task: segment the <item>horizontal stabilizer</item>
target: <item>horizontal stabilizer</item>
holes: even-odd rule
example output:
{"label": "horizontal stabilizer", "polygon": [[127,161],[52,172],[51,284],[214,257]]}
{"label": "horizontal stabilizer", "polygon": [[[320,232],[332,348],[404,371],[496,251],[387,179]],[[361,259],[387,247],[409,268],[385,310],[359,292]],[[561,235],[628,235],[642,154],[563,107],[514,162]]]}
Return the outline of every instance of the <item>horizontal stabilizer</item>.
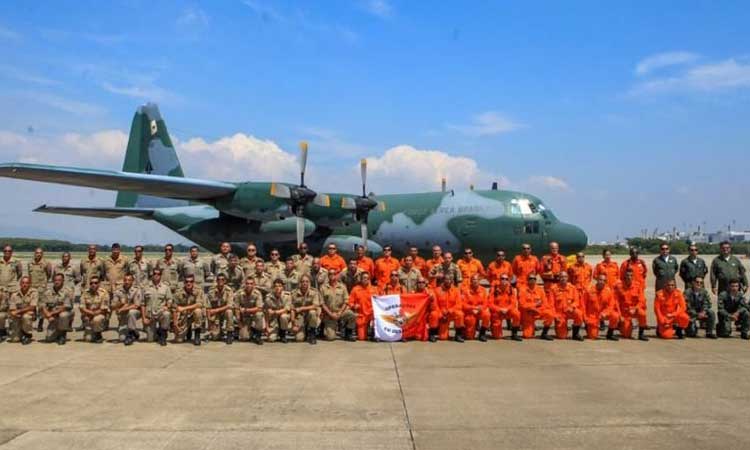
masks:
{"label": "horizontal stabilizer", "polygon": [[225,182],[176,177],[163,175],[155,175],[91,169],[65,167],[19,163],[0,164],[0,176],[4,177],[55,183],[110,190],[129,191],[160,197],[190,200],[207,200],[224,196],[232,193],[237,189],[234,184]]}
{"label": "horizontal stabilizer", "polygon": [[116,207],[104,208],[90,208],[68,207],[62,207],[42,205],[34,210],[35,212],[92,217],[101,218],[107,218],[111,219],[123,217],[134,217],[147,220],[152,218],[154,211],[153,209],[135,208],[120,208]]}

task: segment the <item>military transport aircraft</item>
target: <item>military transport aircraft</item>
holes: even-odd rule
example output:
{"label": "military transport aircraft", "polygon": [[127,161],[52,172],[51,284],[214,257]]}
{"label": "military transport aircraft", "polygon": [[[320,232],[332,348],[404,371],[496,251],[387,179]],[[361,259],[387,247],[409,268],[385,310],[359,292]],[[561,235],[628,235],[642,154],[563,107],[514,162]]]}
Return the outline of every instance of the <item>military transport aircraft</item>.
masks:
{"label": "military transport aircraft", "polygon": [[504,248],[513,256],[524,241],[541,250],[551,241],[557,241],[565,255],[580,250],[587,245],[587,236],[579,227],[559,221],[539,198],[526,193],[498,190],[494,184],[491,190],[448,191],[374,196],[366,190],[366,159],[361,162],[362,195],[316,193],[305,185],[307,144],[300,144],[300,184],[252,181],[239,183],[185,178],[158,105],[150,103],[138,108],[133,119],[122,172],[113,171],[19,163],[0,164],[0,176],[118,191],[115,207],[89,208],[44,205],[37,208],[38,212],[107,218],[132,217],[156,221],[209,250],[217,251],[221,242],[228,241],[237,249],[244,249],[248,242],[254,242],[263,253],[274,247],[290,252],[304,239],[314,253],[330,243],[335,243],[345,253],[350,254],[358,244],[366,243],[368,250],[376,256],[382,252],[381,245],[392,244],[396,251],[404,251],[409,246],[416,246],[427,255],[435,243],[447,251],[456,252],[471,246],[476,256],[486,261],[494,258],[495,249]]}

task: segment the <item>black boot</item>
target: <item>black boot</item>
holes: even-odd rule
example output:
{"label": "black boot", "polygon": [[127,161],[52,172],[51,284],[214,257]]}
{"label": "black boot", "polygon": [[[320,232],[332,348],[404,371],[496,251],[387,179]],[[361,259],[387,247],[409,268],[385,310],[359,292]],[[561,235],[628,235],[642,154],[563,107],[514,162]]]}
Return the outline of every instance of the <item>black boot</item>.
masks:
{"label": "black boot", "polygon": [[42,332],[43,330],[43,317],[40,317],[38,320],[37,327],[36,331],[38,332]]}
{"label": "black boot", "polygon": [[465,328],[461,328],[459,329],[455,329],[454,340],[456,342],[461,343],[465,342],[463,335],[465,331]]}
{"label": "black boot", "polygon": [[225,341],[226,345],[230,345],[233,343],[234,337],[234,333],[231,331],[229,331],[225,333]]}
{"label": "black boot", "polygon": [[618,337],[614,335],[614,329],[610,327],[607,331],[606,339],[612,341],[619,341],[619,339]]}
{"label": "black boot", "polygon": [[308,327],[307,332],[308,341],[310,345],[316,345],[317,343],[317,329],[315,328],[309,328]]}
{"label": "black boot", "polygon": [[540,339],[548,341],[553,341],[554,339],[553,337],[549,335],[549,327],[545,326],[542,331],[542,333],[540,337]]}
{"label": "black boot", "polygon": [[0,343],[4,342],[7,338],[7,331],[6,329],[2,329],[1,331],[0,329]]}
{"label": "black boot", "polygon": [[741,339],[746,340],[750,339],[750,337],[749,337],[747,332],[741,332]]}
{"label": "black boot", "polygon": [[712,330],[708,329],[706,331],[706,338],[709,339],[717,339],[717,335],[712,332]]}
{"label": "black boot", "polygon": [[483,327],[481,329],[480,327],[478,339],[481,342],[487,342],[487,340],[486,333],[487,329]]}
{"label": "black boot", "polygon": [[429,331],[429,341],[433,343],[437,342],[438,338],[438,330],[436,329],[430,328]]}
{"label": "black boot", "polygon": [[345,331],[345,339],[350,342],[356,342],[358,338],[357,339],[356,329],[348,329],[348,327]]}
{"label": "black boot", "polygon": [[286,331],[284,330],[279,330],[279,341],[285,344],[288,343],[288,339],[286,335]]}
{"label": "black boot", "polygon": [[684,339],[685,337],[683,332],[683,328],[678,327],[676,330],[676,335],[677,339]]}
{"label": "black boot", "polygon": [[602,331],[606,328],[605,322],[604,320],[600,320],[599,325],[599,330]]}
{"label": "black boot", "polygon": [[31,343],[31,336],[32,335],[21,332],[22,333],[21,336],[20,341],[22,345],[27,345]]}
{"label": "black boot", "polygon": [[58,335],[57,344],[59,345],[65,345],[67,341],[67,332],[64,331],[60,333],[59,337]]}
{"label": "black boot", "polygon": [[131,330],[127,330],[123,343],[125,346],[129,346],[133,344],[134,341],[133,336],[133,331]]}
{"label": "black boot", "polygon": [[643,341],[649,341],[649,338],[645,336],[645,329],[640,327],[639,326],[638,333],[638,340]]}
{"label": "black boot", "polygon": [[92,336],[92,342],[98,344],[103,343],[103,337],[101,332],[94,332]]}
{"label": "black boot", "polygon": [[263,333],[259,330],[253,330],[253,334],[251,340],[257,345],[263,345],[262,334]]}
{"label": "black boot", "polygon": [[511,340],[519,342],[523,341],[523,339],[520,335],[519,337],[519,327],[512,327],[511,332],[512,332],[511,339]]}
{"label": "black boot", "polygon": [[193,345],[196,346],[200,346],[201,344],[201,328],[196,328],[193,333]]}
{"label": "black boot", "polygon": [[233,332],[233,339],[235,340],[239,340],[239,327],[234,327]]}
{"label": "black boot", "polygon": [[[576,341],[582,341],[584,340],[582,336],[580,334],[580,326],[573,325],[572,330],[572,339]],[[608,334],[609,336],[609,331]]]}
{"label": "black boot", "polygon": [[187,331],[186,334],[186,341],[191,341],[193,338],[193,331],[192,326],[189,326]]}
{"label": "black boot", "polygon": [[162,346],[166,346],[167,344],[167,334],[168,334],[167,330],[161,329],[162,328],[158,329],[159,345]]}

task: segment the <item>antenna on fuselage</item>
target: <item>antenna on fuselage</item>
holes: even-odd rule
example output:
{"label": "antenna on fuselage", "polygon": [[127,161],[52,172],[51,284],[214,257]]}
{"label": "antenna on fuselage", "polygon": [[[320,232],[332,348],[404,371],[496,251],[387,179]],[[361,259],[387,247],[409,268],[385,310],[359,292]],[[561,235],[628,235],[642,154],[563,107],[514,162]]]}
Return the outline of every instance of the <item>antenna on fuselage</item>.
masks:
{"label": "antenna on fuselage", "polygon": [[496,191],[498,190],[498,184],[495,180],[495,182],[493,182],[491,186],[491,190]]}

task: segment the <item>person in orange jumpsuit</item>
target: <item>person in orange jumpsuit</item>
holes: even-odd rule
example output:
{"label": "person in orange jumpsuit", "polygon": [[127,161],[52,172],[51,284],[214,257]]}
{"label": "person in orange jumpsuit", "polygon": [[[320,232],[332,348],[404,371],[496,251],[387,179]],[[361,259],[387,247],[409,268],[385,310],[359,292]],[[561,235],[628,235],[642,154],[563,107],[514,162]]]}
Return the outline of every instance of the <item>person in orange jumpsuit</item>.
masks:
{"label": "person in orange jumpsuit", "polygon": [[690,320],[683,295],[676,287],[676,283],[674,279],[669,279],[662,290],[657,292],[654,302],[654,310],[657,320],[657,335],[664,339],[672,339],[675,335],[675,326],[677,339],[684,339],[684,330],[689,324]]}
{"label": "person in orange jumpsuit", "polygon": [[369,273],[365,272],[360,275],[360,283],[354,287],[349,295],[348,305],[357,315],[356,321],[358,338],[360,340],[366,340],[368,335],[368,330],[373,319],[372,296],[379,295],[377,287],[370,283],[370,278]]}
{"label": "person in orange jumpsuit", "polygon": [[488,295],[486,289],[480,285],[480,274],[475,274],[470,278],[469,285],[461,288],[461,294],[464,317],[465,330],[464,337],[467,340],[473,340],[476,334],[477,324],[480,324],[479,331],[478,340],[482,342],[487,342],[486,332],[490,325],[491,316],[488,306]]}
{"label": "person in orange jumpsuit", "polygon": [[383,286],[388,283],[392,272],[398,272],[400,265],[399,260],[392,256],[392,248],[389,244],[383,247],[383,256],[379,258],[375,261],[375,279],[378,286]]}
{"label": "person in orange jumpsuit", "polygon": [[518,300],[517,293],[510,283],[510,274],[501,274],[499,278],[499,283],[493,285],[489,304],[489,308],[491,316],[491,334],[494,339],[498,339],[502,338],[502,330],[503,320],[510,320],[512,333],[511,339],[515,341],[521,341],[522,339],[518,334],[521,322],[521,314],[518,308]]}
{"label": "person in orange jumpsuit", "polygon": [[553,304],[557,315],[556,322],[556,339],[567,339],[568,331],[568,319],[573,321],[572,327],[573,331],[572,336],[573,340],[582,341],[583,337],[580,334],[580,329],[583,324],[584,313],[583,306],[578,289],[568,282],[568,273],[564,271],[559,274],[558,282],[549,290],[549,295]]}
{"label": "person in orange jumpsuit", "polygon": [[389,282],[379,287],[379,291],[380,295],[387,295],[407,293],[406,289],[400,282],[399,275],[398,271],[391,272]]}
{"label": "person in orange jumpsuit", "polygon": [[481,261],[473,257],[473,250],[467,247],[464,251],[464,256],[456,263],[462,275],[462,287],[470,286],[472,275],[477,274],[484,278],[486,276],[484,267]]}
{"label": "person in orange jumpsuit", "polygon": [[647,265],[643,259],[639,258],[639,252],[637,248],[631,247],[629,251],[630,258],[623,262],[620,267],[620,280],[624,279],[625,274],[628,269],[632,270],[633,278],[633,282],[640,284],[645,292],[648,270]]}
{"label": "person in orange jumpsuit", "polygon": [[614,289],[620,279],[620,270],[618,264],[610,258],[613,256],[609,248],[602,251],[603,260],[596,265],[593,274],[593,279],[598,279],[599,275],[604,274],[607,278],[607,284],[610,288]]}
{"label": "person in orange jumpsuit", "polygon": [[579,290],[579,294],[583,297],[591,285],[593,277],[593,268],[585,260],[585,255],[582,251],[576,254],[576,262],[568,267],[569,281]]}
{"label": "person in orange jumpsuit", "polygon": [[356,249],[356,253],[357,267],[362,270],[370,274],[371,278],[375,276],[375,266],[374,262],[371,257],[366,256],[366,248],[362,245],[357,245]]}
{"label": "person in orange jumpsuit", "polygon": [[585,320],[587,336],[590,339],[598,339],[599,333],[599,325],[601,320],[607,320],[609,326],[606,338],[615,341],[619,340],[614,334],[614,330],[618,327],[620,316],[618,304],[613,291],[607,284],[605,275],[601,274],[596,280],[596,284],[588,289],[585,294],[584,300]]}
{"label": "person in orange jumpsuit", "polygon": [[464,342],[463,334],[464,322],[464,315],[462,305],[462,301],[459,289],[453,285],[453,281],[452,277],[442,277],[437,288],[433,289],[433,297],[434,299],[429,316],[429,340],[435,343],[438,339],[445,340],[448,338],[450,322],[453,322],[455,331],[454,340],[457,342]]}
{"label": "person in orange jumpsuit", "polygon": [[522,244],[522,253],[514,258],[512,264],[513,273],[516,277],[516,285],[520,292],[525,286],[530,275],[538,273],[540,270],[540,266],[538,258],[532,254],[532,249],[530,244]]}
{"label": "person in orange jumpsuit", "polygon": [[[434,302],[434,295],[432,291],[428,286],[427,279],[423,277],[417,280],[417,285],[415,293],[424,293],[428,295],[427,305],[428,311],[431,306]],[[429,324],[427,322],[423,331],[422,329],[422,334],[418,339],[424,341],[429,338],[428,337]]]}
{"label": "person in orange jumpsuit", "polygon": [[433,288],[437,285],[434,284],[434,279],[431,279],[429,275],[434,267],[442,264],[444,260],[443,259],[443,253],[441,247],[435,244],[432,249],[432,258],[426,261],[426,265],[427,275],[425,275],[429,282],[431,287]]}
{"label": "person in orange jumpsuit", "polygon": [[559,245],[556,241],[549,244],[549,254],[544,255],[540,261],[540,274],[544,284],[544,288],[547,293],[551,292],[553,286],[558,283],[560,274],[567,271],[567,262],[565,257],[559,253]]}
{"label": "person in orange jumpsuit", "polygon": [[[425,259],[419,256],[419,252],[417,246],[411,246],[408,251],[407,256],[411,256],[413,263],[413,267],[420,271],[423,277],[427,278],[428,271]],[[405,257],[401,258],[400,263],[403,268],[405,265]]]}
{"label": "person in orange jumpsuit", "polygon": [[549,300],[543,288],[536,283],[536,275],[532,274],[527,276],[527,282],[523,287],[519,289],[519,304],[521,312],[522,332],[524,338],[530,338],[534,336],[535,330],[535,320],[542,320],[543,324],[543,330],[540,338],[544,340],[555,340],[549,334],[549,330],[553,323],[556,317],[554,306]]}
{"label": "person in orange jumpsuit", "polygon": [[327,247],[327,254],[321,257],[320,256],[320,261],[321,267],[328,271],[332,269],[339,273],[345,269],[346,269],[346,263],[344,259],[337,253],[337,248],[335,244],[329,244]]}
{"label": "person in orange jumpsuit", "polygon": [[513,277],[513,269],[511,263],[506,260],[506,252],[502,249],[496,251],[496,259],[489,264],[486,271],[487,279],[492,286],[500,283],[500,278],[503,274]]}
{"label": "person in orange jumpsuit", "polygon": [[638,323],[638,339],[642,341],[650,340],[645,335],[645,331],[647,327],[647,307],[646,300],[643,289],[633,281],[633,274],[632,270],[626,270],[622,281],[616,287],[614,291],[618,303],[621,319],[619,329],[621,338],[632,338],[633,319],[636,319]]}

